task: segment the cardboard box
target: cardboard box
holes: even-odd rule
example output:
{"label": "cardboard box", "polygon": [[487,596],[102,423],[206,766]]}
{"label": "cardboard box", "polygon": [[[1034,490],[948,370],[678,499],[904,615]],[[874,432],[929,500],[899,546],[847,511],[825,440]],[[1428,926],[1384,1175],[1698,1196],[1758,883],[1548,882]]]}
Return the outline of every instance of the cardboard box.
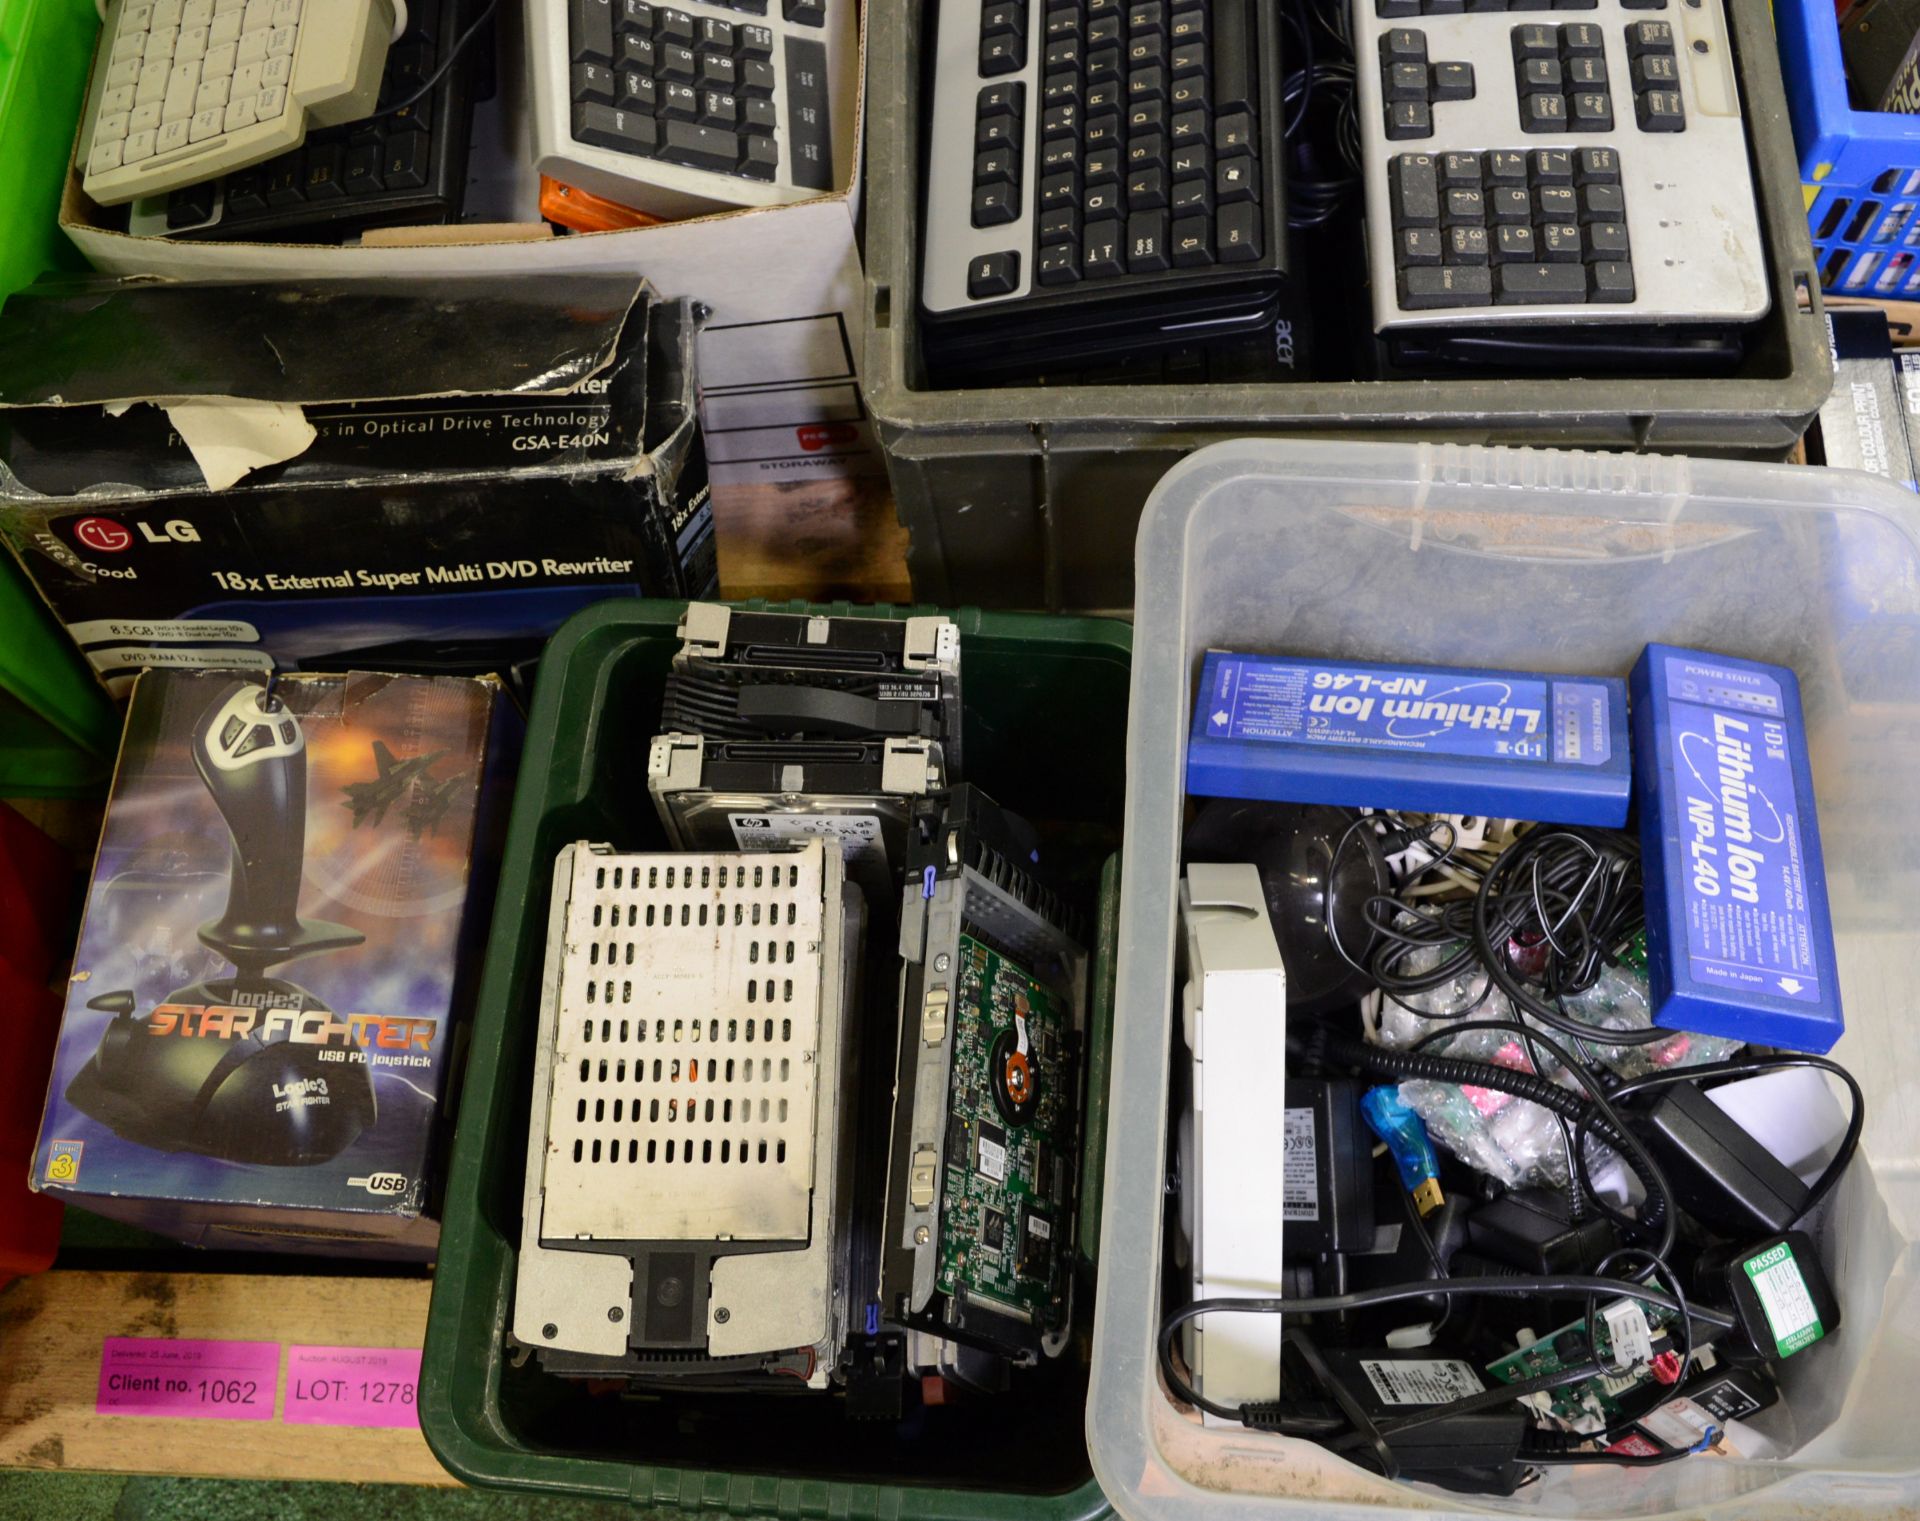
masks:
{"label": "cardboard box", "polygon": [[1894,363],[1892,345],[1885,316],[1876,309],[1831,309],[1826,313],[1836,374],[1834,389],[1819,411],[1820,434],[1828,466],[1864,470],[1883,476],[1911,490],[1915,488],[1915,461],[1909,442],[1906,415],[1906,393]]}
{"label": "cardboard box", "polygon": [[489,672],[529,661],[570,612],[608,595],[703,596],[717,582],[711,508],[695,407],[693,318],[688,302],[656,303],[633,277],[570,275],[537,282],[491,278],[419,283],[193,286],[95,280],[22,292],[0,316],[0,533],[104,680],[122,686],[142,666]]}
{"label": "cardboard box", "polygon": [[190,280],[406,279],[599,271],[641,274],[665,297],[687,296],[708,310],[700,341],[703,400],[715,485],[723,489],[885,473],[855,369],[865,338],[864,281],[856,233],[864,126],[865,39],[854,75],[863,92],[850,113],[856,148],[850,182],[829,195],[791,205],[730,212],[649,227],[554,237],[539,218],[540,186],[533,165],[521,26],[498,27],[500,97],[476,113],[467,208],[471,222],[448,227],[389,230],[353,247],[136,238],[124,233],[125,212],[93,206],[72,172],[61,210],[61,228],[96,268],[110,273]]}
{"label": "cardboard box", "polygon": [[491,905],[496,851],[519,745],[518,713],[492,678],[294,675],[269,688],[230,672],[153,672],[138,678],[92,879],[32,1172],[33,1187],[77,1205],[200,1245],[427,1257],[436,1243],[433,1172]]}

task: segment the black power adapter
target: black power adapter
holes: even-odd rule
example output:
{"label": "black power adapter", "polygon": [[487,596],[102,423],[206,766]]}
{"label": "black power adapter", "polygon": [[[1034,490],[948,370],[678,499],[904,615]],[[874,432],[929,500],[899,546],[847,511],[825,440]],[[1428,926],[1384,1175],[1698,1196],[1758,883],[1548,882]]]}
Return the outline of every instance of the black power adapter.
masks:
{"label": "black power adapter", "polygon": [[[1547,1188],[1529,1188],[1510,1191],[1476,1209],[1466,1220],[1466,1248],[1472,1258],[1537,1276],[1593,1273],[1618,1243],[1613,1225],[1595,1214],[1575,1221],[1567,1193]],[[1470,1259],[1457,1262],[1453,1271],[1467,1273],[1480,1270],[1478,1263]]]}
{"label": "black power adapter", "polygon": [[1512,1494],[1526,1473],[1517,1457],[1532,1425],[1531,1413],[1511,1403],[1423,1419],[1425,1412],[1486,1389],[1486,1381],[1471,1363],[1422,1351],[1320,1347],[1295,1330],[1287,1332],[1282,1384],[1318,1386],[1311,1391],[1330,1399],[1350,1422],[1354,1436],[1349,1456],[1377,1467],[1389,1477],[1408,1477],[1471,1493]]}
{"label": "black power adapter", "polygon": [[1808,1208],[1812,1192],[1694,1083],[1677,1083],[1663,1090],[1655,1102],[1628,1120],[1663,1168],[1678,1206],[1705,1226],[1736,1239],[1777,1234],[1790,1228]]}

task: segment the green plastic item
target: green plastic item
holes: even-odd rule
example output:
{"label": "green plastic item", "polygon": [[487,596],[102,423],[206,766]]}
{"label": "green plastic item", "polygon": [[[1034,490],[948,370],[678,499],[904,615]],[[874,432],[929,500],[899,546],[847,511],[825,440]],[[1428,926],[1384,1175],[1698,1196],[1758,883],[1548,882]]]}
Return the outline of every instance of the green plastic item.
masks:
{"label": "green plastic item", "polygon": [[75,797],[102,792],[110,780],[120,734],[120,716],[10,556],[0,549],[0,797]]}
{"label": "green plastic item", "polygon": [[[468,1483],[631,1502],[645,1514],[904,1521],[1080,1521],[1109,1514],[1085,1451],[1086,1337],[1094,1297],[1089,1276],[1075,1290],[1081,1333],[1058,1361],[1016,1374],[1010,1392],[912,1413],[902,1424],[850,1422],[833,1398],[738,1396],[630,1398],[594,1393],[543,1373],[534,1359],[517,1368],[503,1338],[514,1290],[533,1038],[537,1022],[552,862],[565,843],[604,840],[624,849],[664,848],[644,772],[684,603],[634,600],[601,602],[572,618],[543,657],[501,873],[500,893],[475,1010],[418,1393],[423,1432],[448,1470]],[[1113,860],[1123,814],[1132,627],[1114,620],[963,611],[952,614],[962,633],[968,779],[1037,824],[1054,859],[1085,864],[1087,896],[1101,895],[1090,1017],[1089,1117],[1083,1154],[1082,1255],[1096,1255],[1118,879]],[[789,610],[904,619],[907,609],[793,604]]]}
{"label": "green plastic item", "polygon": [[[0,298],[12,294],[49,270],[85,266],[58,226],[58,211],[100,22],[91,0],[0,0]],[[0,796],[73,796],[99,792],[109,779],[120,726],[114,709],[10,556],[0,553]]]}

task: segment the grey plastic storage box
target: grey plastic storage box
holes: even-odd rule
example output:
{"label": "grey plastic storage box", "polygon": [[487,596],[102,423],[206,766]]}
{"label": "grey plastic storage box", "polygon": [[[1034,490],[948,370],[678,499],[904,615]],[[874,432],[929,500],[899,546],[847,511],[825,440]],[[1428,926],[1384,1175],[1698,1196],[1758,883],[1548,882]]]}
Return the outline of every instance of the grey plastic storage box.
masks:
{"label": "grey plastic storage box", "polygon": [[1715,461],[1421,445],[1248,441],[1214,446],[1183,462],[1155,490],[1141,522],[1108,1155],[1088,1431],[1096,1477],[1128,1521],[1268,1521],[1291,1515],[1379,1518],[1414,1501],[1457,1515],[1470,1503],[1431,1489],[1415,1495],[1295,1439],[1199,1426],[1165,1397],[1153,1351],[1160,1314],[1178,869],[1190,692],[1208,647],[1317,656],[1625,675],[1647,641],[1662,640],[1790,665],[1800,675],[1849,1028],[1833,1054],[1861,1081],[1868,1104],[1864,1141],[1818,1234],[1845,1318],[1838,1332],[1785,1365],[1783,1403],[1751,1421],[1797,1451],[1772,1464],[1701,1457],[1651,1469],[1557,1468],[1510,1500],[1472,1501],[1475,1515],[1788,1518],[1912,1514],[1920,1504],[1920,1137],[1920,1024],[1912,1016],[1920,934],[1920,507],[1911,495],[1864,473]]}
{"label": "grey plastic storage box", "polygon": [[1719,379],[1465,379],[1176,387],[1125,386],[928,390],[918,339],[917,304],[924,80],[921,65],[936,9],[924,0],[869,6],[867,269],[869,310],[862,381],[885,448],[900,518],[911,533],[909,563],[917,597],[945,604],[1113,610],[1134,603],[1131,544],[1141,505],[1160,476],[1196,447],[1257,433],[1535,444],[1782,458],[1804,431],[1831,388],[1832,376],[1794,147],[1769,13],[1765,0],[1728,0],[1756,162],[1774,302],[1760,338],[1739,374]]}

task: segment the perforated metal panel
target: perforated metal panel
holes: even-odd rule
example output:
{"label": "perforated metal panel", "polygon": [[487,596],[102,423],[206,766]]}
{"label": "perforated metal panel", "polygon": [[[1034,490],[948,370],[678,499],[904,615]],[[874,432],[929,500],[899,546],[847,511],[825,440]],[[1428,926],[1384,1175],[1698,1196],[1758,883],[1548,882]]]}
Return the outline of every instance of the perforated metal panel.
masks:
{"label": "perforated metal panel", "polygon": [[824,852],[816,845],[800,852],[746,857],[735,855],[626,856],[579,853],[575,860],[555,1030],[542,1234],[543,1240],[804,1242],[808,1238],[820,1032]]}

